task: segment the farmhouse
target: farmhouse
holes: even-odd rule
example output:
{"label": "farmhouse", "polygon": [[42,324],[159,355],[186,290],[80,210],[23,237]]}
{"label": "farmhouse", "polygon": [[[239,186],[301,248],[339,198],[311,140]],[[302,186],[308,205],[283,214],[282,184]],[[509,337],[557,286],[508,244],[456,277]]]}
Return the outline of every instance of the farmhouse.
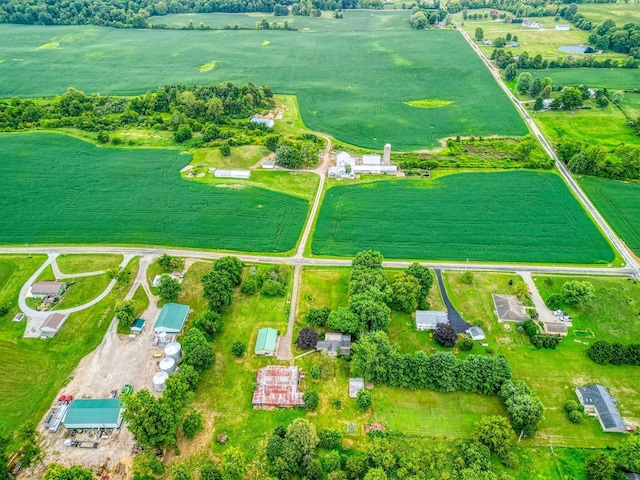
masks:
{"label": "farmhouse", "polygon": [[493,41],[490,39],[487,38],[483,39],[483,41],[484,45],[488,45],[489,46],[493,45]]}
{"label": "farmhouse", "polygon": [[231,178],[246,179],[250,178],[250,174],[251,174],[250,170],[226,169],[216,169],[214,172],[214,177],[219,178]]}
{"label": "farmhouse", "polygon": [[146,323],[144,319],[140,318],[138,318],[131,324],[130,329],[131,333],[138,334],[139,334],[143,331],[145,324]]}
{"label": "farmhouse", "polygon": [[122,416],[121,399],[117,398],[109,398],[107,399],[77,399],[72,402],[68,409],[62,422],[67,429],[83,429],[114,428],[120,428],[122,421]]}
{"label": "farmhouse", "polygon": [[154,330],[155,334],[163,333],[178,334],[182,331],[188,315],[190,307],[187,305],[183,305],[175,303],[169,303],[164,305],[155,323]]}
{"label": "farmhouse", "polygon": [[438,324],[445,324],[449,323],[448,317],[446,311],[417,310],[415,316],[416,327],[418,331],[430,330],[434,330]]}
{"label": "farmhouse", "polygon": [[336,165],[339,166],[351,165],[352,166],[356,164],[356,159],[350,155],[350,154],[345,151],[341,151],[343,152],[338,153],[336,157]]}
{"label": "farmhouse", "polygon": [[64,282],[50,281],[41,281],[33,284],[31,288],[31,296],[34,298],[44,298],[51,295],[54,296],[59,297],[63,295],[68,285]]}
{"label": "farmhouse", "polygon": [[597,417],[600,422],[604,432],[626,432],[626,427],[617,408],[617,402],[609,393],[607,388],[598,384],[595,384],[584,387],[576,387],[576,393],[580,402],[585,408],[585,413]]}
{"label": "farmhouse", "polygon": [[485,338],[485,334],[482,328],[477,326],[474,326],[469,329],[469,333],[472,339],[472,340],[477,341],[484,340]]}
{"label": "farmhouse", "polygon": [[48,336],[52,337],[56,335],[60,329],[67,319],[67,315],[59,313],[52,313],[46,318],[45,322],[41,325],[40,329],[42,333]]}
{"label": "farmhouse", "polygon": [[317,350],[326,351],[331,356],[337,356],[339,351],[342,356],[351,354],[351,335],[345,335],[338,333],[329,333],[331,332],[325,334],[325,339],[317,342],[316,347]]}
{"label": "farmhouse", "polygon": [[555,30],[558,31],[569,31],[570,29],[570,25],[568,24],[558,24],[555,26]]}
{"label": "farmhouse", "polygon": [[530,28],[535,29],[542,29],[543,25],[536,21],[531,22],[531,21],[525,18],[522,23],[522,27]]}
{"label": "farmhouse", "polygon": [[362,165],[381,165],[381,156],[377,154],[366,154],[362,156]]}
{"label": "farmhouse", "polygon": [[273,127],[275,123],[273,119],[266,118],[257,116],[255,116],[250,119],[251,123],[257,124],[261,124],[265,125],[269,128]]}
{"label": "farmhouse", "polygon": [[506,321],[510,321],[521,322],[530,319],[530,316],[525,312],[522,304],[516,295],[502,294],[494,294],[492,295],[495,307],[495,313],[497,314],[499,322]]}
{"label": "farmhouse", "polygon": [[364,379],[362,378],[350,378],[349,381],[349,397],[352,398],[356,398],[359,391],[364,389]]}
{"label": "farmhouse", "polygon": [[271,328],[263,328],[258,331],[258,334],[254,351],[256,355],[260,355],[271,356],[275,355],[277,344],[278,330]]}
{"label": "farmhouse", "polygon": [[303,393],[298,391],[299,381],[299,371],[298,367],[292,366],[268,366],[258,370],[256,381],[257,385],[253,394],[252,404],[254,408],[279,406],[280,407],[291,407],[305,405],[302,398]]}

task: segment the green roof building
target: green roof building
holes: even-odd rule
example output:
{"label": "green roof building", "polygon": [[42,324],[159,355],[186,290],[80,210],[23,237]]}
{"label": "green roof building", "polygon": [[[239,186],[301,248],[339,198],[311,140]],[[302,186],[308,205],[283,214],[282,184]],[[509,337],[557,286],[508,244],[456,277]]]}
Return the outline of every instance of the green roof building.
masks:
{"label": "green roof building", "polygon": [[120,428],[122,421],[122,416],[121,399],[117,398],[109,398],[107,399],[77,399],[72,402],[66,413],[62,423],[68,429],[87,429],[110,428]]}
{"label": "green roof building", "polygon": [[131,324],[130,329],[132,333],[141,333],[145,325],[145,320],[141,318],[138,318]]}
{"label": "green roof building", "polygon": [[260,355],[272,356],[275,355],[278,335],[278,331],[272,328],[261,328],[258,333],[255,349],[255,354]]}
{"label": "green roof building", "polygon": [[169,303],[164,305],[158,318],[155,323],[154,330],[156,334],[163,333],[178,334],[182,331],[188,315],[190,307],[187,305],[183,305],[175,303]]}

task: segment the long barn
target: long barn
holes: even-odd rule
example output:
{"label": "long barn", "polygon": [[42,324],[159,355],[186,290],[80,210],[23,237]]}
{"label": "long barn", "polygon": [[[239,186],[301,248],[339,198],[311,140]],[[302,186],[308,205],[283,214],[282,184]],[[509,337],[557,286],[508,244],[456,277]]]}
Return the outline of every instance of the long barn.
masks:
{"label": "long barn", "polygon": [[110,428],[120,428],[122,421],[122,413],[124,409],[121,406],[121,399],[117,398],[103,398],[99,399],[77,399],[69,406],[62,423],[68,429],[87,429]]}

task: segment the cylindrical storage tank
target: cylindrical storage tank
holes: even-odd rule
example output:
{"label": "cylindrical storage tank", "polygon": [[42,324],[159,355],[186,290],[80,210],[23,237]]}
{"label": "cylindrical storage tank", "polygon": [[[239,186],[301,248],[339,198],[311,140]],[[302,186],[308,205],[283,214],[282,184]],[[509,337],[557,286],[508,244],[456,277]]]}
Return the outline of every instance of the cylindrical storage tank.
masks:
{"label": "cylindrical storage tank", "polygon": [[166,344],[167,342],[168,341],[166,332],[161,332],[159,335],[159,340],[162,345]]}
{"label": "cylindrical storage tank", "polygon": [[161,360],[159,364],[160,368],[161,371],[169,373],[173,373],[177,371],[177,366],[175,361],[176,360],[171,357],[166,357]]}
{"label": "cylindrical storage tank", "polygon": [[164,371],[160,371],[162,372],[159,372],[154,375],[152,380],[154,388],[156,391],[160,392],[164,391],[166,385],[166,381],[169,377],[168,373]]}
{"label": "cylindrical storage tank", "polygon": [[176,363],[180,363],[183,357],[183,354],[180,343],[176,342],[172,342],[167,344],[164,350],[165,357],[169,357],[174,359]]}

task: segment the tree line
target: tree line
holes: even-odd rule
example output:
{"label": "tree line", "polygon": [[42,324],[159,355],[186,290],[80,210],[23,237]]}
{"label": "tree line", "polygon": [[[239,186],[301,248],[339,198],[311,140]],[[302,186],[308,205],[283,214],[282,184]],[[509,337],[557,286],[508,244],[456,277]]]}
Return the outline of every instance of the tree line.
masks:
{"label": "tree line", "polygon": [[569,140],[558,144],[557,151],[558,156],[569,168],[573,173],[590,175],[620,180],[635,180],[640,179],[640,147],[632,145],[622,144],[612,150],[601,145],[588,146],[588,144],[573,142]]}
{"label": "tree line", "polygon": [[[66,0],[55,2],[44,0],[8,0],[0,4],[0,23],[51,25],[83,25],[90,24],[120,28],[147,28],[148,17],[182,13],[211,13],[215,12],[232,13],[257,12],[272,13],[280,3],[275,0],[125,0]],[[336,10],[362,8],[372,8],[381,9],[383,5],[381,0],[312,0],[308,2],[299,2],[292,13],[303,15],[308,14],[307,4],[311,5],[311,10]]]}
{"label": "tree line", "polygon": [[562,57],[550,60],[543,59],[540,53],[531,58],[526,50],[515,57],[511,50],[506,50],[502,48],[497,48],[492,51],[491,58],[499,68],[506,70],[510,66],[515,69],[526,69],[545,70],[550,68],[637,68],[640,64],[638,60],[632,57],[624,59],[615,59],[607,58],[601,59],[593,55]]}
{"label": "tree line", "polygon": [[613,343],[604,340],[600,340],[592,344],[587,351],[588,357],[596,363],[603,365],[609,364],[616,365],[640,365],[640,344],[622,344],[617,342]]}

